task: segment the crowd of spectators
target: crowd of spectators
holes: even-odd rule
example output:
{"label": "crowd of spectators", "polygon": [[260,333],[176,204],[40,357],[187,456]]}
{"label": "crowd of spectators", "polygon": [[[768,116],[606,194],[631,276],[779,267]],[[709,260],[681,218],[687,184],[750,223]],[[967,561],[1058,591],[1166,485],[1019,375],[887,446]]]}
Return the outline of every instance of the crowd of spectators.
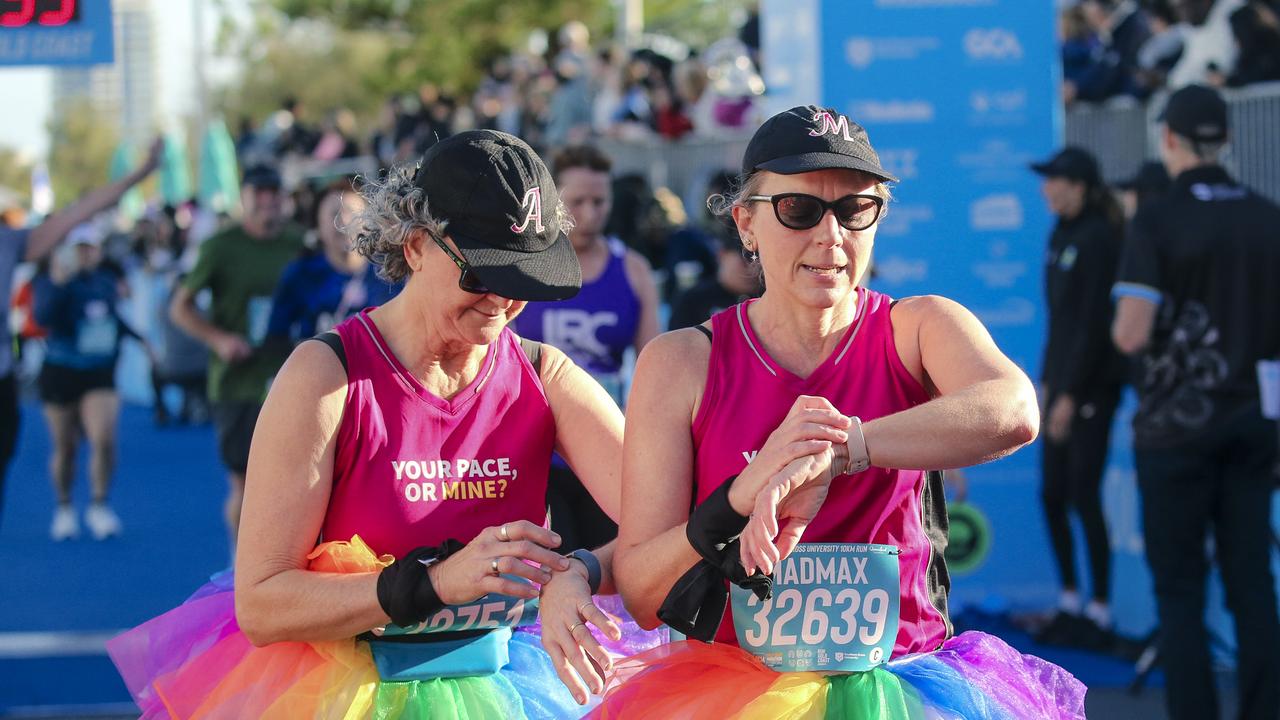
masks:
{"label": "crowd of spectators", "polygon": [[1194,83],[1233,88],[1280,80],[1280,3],[1275,0],[1077,0],[1060,8],[1059,25],[1063,70],[1062,96],[1068,105],[1078,102],[1103,102],[1119,98],[1142,100],[1163,89],[1174,90]]}

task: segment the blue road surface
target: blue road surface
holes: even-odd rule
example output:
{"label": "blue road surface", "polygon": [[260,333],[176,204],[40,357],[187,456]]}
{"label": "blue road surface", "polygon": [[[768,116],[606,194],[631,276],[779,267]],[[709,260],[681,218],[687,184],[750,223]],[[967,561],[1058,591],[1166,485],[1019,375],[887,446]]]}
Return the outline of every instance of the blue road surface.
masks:
{"label": "blue road surface", "polygon": [[[105,638],[178,605],[213,573],[228,565],[229,551],[222,515],[226,481],[218,461],[211,426],[155,428],[149,408],[125,405],[121,416],[118,469],[111,500],[125,527],[122,536],[97,543],[82,526],[80,540],[52,543],[48,531],[55,499],[48,474],[49,438],[37,403],[25,403],[18,452],[9,472],[0,530],[0,567],[5,568],[0,590],[0,714],[33,714],[35,706],[49,712],[50,706],[133,707],[128,694],[101,646]],[[80,455],[74,500],[81,513],[89,499],[84,452]]]}

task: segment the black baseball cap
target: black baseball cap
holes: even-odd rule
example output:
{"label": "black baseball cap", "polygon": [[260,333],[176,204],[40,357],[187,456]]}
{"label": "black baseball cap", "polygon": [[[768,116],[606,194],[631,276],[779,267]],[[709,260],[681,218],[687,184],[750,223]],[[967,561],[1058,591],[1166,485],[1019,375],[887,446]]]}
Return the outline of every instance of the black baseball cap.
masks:
{"label": "black baseball cap", "polygon": [[1030,168],[1039,175],[1050,178],[1059,177],[1082,182],[1088,185],[1097,185],[1100,181],[1100,174],[1096,160],[1092,154],[1081,148],[1073,146],[1067,146],[1045,161],[1031,164]]}
{"label": "black baseball cap", "polygon": [[282,179],[280,173],[273,167],[261,164],[248,166],[243,174],[242,185],[248,187],[281,189],[282,185]]}
{"label": "black baseball cap", "polygon": [[884,181],[897,182],[897,178],[883,168],[864,128],[833,109],[808,105],[794,107],[771,117],[755,132],[744,154],[742,170],[744,176],[760,169],[787,175],[826,169],[843,168],[864,172]]}
{"label": "black baseball cap", "polygon": [[1166,124],[1172,132],[1195,142],[1221,142],[1226,140],[1228,132],[1228,115],[1226,103],[1216,90],[1202,85],[1189,85],[1172,93],[1158,119]]}
{"label": "black baseball cap", "polygon": [[447,222],[446,233],[454,241],[466,262],[489,290],[506,298],[536,301],[562,300],[575,296],[581,288],[581,267],[558,214],[560,200],[554,180],[542,159],[525,142],[509,134],[490,130],[476,130],[460,133],[436,143],[422,156],[414,183],[426,193],[428,208],[432,215]]}

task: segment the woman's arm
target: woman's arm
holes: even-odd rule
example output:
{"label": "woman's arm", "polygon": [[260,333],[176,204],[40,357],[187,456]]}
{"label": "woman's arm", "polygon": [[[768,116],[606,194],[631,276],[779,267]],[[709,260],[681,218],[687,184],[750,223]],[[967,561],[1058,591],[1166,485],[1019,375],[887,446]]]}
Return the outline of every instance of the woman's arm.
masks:
{"label": "woman's arm", "polygon": [[[596,502],[611,519],[618,521],[620,513],[623,434],[623,415],[612,398],[594,379],[557,348],[543,343],[540,376],[553,414],[556,431],[556,449],[565,459]],[[561,548],[567,552],[577,548]]]}
{"label": "woman's arm", "polygon": [[390,621],[376,599],[377,573],[339,575],[308,572],[306,556],[315,547],[329,500],[337,431],[342,417],[347,383],[346,373],[334,352],[322,343],[308,341],[295,350],[276,377],[256,425],[249,461],[236,560],[236,607],[238,623],[251,641],[258,645],[284,640],[315,641],[348,638]]}
{"label": "woman's arm", "polygon": [[694,455],[690,428],[705,381],[710,344],[697,330],[687,329],[661,335],[649,344],[639,356],[629,399],[623,466],[623,509],[614,568],[615,580],[630,614],[647,630],[660,625],[656,613],[677,579],[701,560],[685,536],[685,526],[689,516],[692,495]]}
{"label": "woman's arm", "polygon": [[923,405],[866,423],[863,428],[871,463],[879,467],[935,470],[965,467],[1002,457],[1035,440],[1040,422],[1035,391],[1027,375],[1000,351],[978,319],[959,304],[936,295],[903,299],[892,310],[895,344],[905,367],[937,397]]}

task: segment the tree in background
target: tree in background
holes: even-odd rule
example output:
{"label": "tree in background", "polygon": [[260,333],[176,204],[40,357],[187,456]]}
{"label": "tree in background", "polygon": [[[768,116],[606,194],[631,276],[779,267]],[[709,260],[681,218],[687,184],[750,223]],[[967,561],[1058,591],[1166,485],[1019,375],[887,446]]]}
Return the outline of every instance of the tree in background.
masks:
{"label": "tree in background", "polygon": [[112,158],[119,141],[119,130],[104,120],[104,115],[93,112],[88,99],[70,103],[54,114],[48,125],[49,141],[49,173],[57,208],[65,206],[79,198],[82,194],[107,182]]}
{"label": "tree in background", "polygon": [[11,192],[24,207],[30,203],[31,195],[31,174],[34,164],[33,159],[20,151],[10,147],[0,147],[0,194]]}

